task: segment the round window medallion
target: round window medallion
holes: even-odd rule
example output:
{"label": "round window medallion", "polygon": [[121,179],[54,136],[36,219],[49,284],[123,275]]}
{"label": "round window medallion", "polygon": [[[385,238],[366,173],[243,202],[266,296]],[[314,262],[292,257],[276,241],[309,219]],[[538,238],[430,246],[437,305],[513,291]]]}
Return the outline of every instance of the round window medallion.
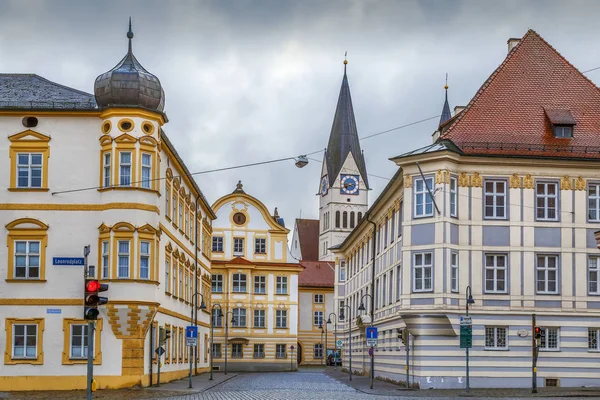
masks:
{"label": "round window medallion", "polygon": [[145,122],[142,126],[143,131],[147,134],[152,134],[154,131],[154,127],[151,123],[147,122]]}
{"label": "round window medallion", "polygon": [[242,225],[245,224],[246,220],[246,215],[240,212],[239,212],[234,214],[233,219],[234,223],[238,225]]}
{"label": "round window medallion", "polygon": [[134,126],[134,124],[132,120],[128,119],[122,119],[121,121],[120,119],[118,126],[121,131],[126,132],[133,130]]}
{"label": "round window medallion", "polygon": [[105,121],[102,126],[102,132],[105,134],[109,133],[111,129],[111,122],[109,121]]}
{"label": "round window medallion", "polygon": [[24,117],[22,121],[22,124],[26,127],[36,127],[38,124],[38,119],[35,117]]}

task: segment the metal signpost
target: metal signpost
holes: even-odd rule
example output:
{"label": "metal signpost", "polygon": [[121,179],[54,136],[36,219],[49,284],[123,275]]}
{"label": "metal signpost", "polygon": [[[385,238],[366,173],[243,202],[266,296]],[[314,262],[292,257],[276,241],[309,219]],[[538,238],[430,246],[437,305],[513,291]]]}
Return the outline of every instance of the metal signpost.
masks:
{"label": "metal signpost", "polygon": [[[186,346],[190,347],[190,359],[194,358],[193,357],[193,349],[197,346],[198,328],[197,326],[186,326]],[[189,372],[189,388],[193,387],[192,386],[192,364],[190,361]]]}
{"label": "metal signpost", "polygon": [[293,346],[295,345],[291,345],[290,360],[290,372],[294,371],[293,370],[293,352],[295,347]]}
{"label": "metal signpost", "polygon": [[472,321],[471,317],[467,316],[463,317],[461,315],[460,320],[460,348],[466,349],[466,391],[468,392],[470,388],[469,375],[469,349],[472,348]]}

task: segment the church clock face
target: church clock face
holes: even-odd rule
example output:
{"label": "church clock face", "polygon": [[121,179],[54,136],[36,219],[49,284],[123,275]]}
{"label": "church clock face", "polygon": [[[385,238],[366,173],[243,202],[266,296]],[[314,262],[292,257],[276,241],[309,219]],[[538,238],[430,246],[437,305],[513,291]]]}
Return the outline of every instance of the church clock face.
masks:
{"label": "church clock face", "polygon": [[322,178],[320,190],[322,196],[324,196],[326,195],[328,191],[328,187],[327,176],[325,176]]}
{"label": "church clock face", "polygon": [[341,174],[340,177],[341,186],[340,191],[341,194],[352,195],[359,195],[359,175],[349,175]]}

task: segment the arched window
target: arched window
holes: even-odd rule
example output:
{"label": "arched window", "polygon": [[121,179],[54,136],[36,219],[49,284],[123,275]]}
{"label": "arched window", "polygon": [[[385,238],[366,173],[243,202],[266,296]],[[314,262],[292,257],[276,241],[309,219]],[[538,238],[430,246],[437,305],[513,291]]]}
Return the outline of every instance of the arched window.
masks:
{"label": "arched window", "polygon": [[351,212],[350,215],[350,228],[354,228],[355,226],[355,212]]}
{"label": "arched window", "polygon": [[358,212],[357,219],[357,223],[359,223],[361,221],[362,217],[362,212]]}
{"label": "arched window", "polygon": [[340,211],[336,211],[335,218],[335,226],[336,228],[340,228]]}
{"label": "arched window", "polygon": [[343,213],[343,228],[347,228],[348,226],[348,214],[345,210]]}

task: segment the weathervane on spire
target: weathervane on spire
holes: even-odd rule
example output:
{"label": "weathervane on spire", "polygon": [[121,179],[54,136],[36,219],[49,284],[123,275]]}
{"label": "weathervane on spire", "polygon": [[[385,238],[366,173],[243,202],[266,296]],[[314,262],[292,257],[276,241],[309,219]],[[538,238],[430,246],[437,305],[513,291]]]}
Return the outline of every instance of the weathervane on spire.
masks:
{"label": "weathervane on spire", "polygon": [[444,88],[445,89],[447,90],[449,86],[448,85],[448,73],[446,73],[446,82]]}
{"label": "weathervane on spire", "polygon": [[345,53],[343,64],[344,62],[344,76],[346,73],[346,65],[348,64],[347,57],[347,50]]}
{"label": "weathervane on spire", "polygon": [[134,36],[132,29],[131,17],[129,17],[129,29],[127,33],[127,38],[129,39],[129,43],[128,46],[129,52],[132,52],[132,40]]}

